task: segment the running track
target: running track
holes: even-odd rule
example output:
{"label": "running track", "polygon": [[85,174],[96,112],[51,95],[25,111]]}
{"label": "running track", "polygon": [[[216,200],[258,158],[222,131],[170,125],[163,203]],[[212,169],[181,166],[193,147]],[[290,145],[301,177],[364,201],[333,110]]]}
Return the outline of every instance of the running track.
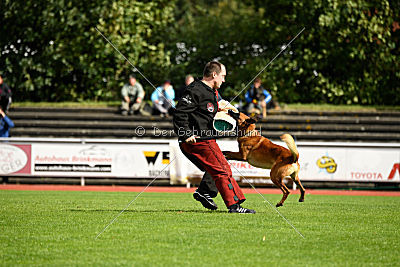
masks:
{"label": "running track", "polygon": [[[23,190],[46,191],[88,191],[111,192],[139,192],[143,190],[145,186],[96,186],[90,185],[86,186],[72,185],[35,185],[13,184],[4,184],[0,186],[0,190]],[[400,197],[400,191],[377,191],[361,190],[357,191],[347,190],[322,190],[306,189],[306,194],[317,195],[338,195],[361,196],[395,196]],[[149,186],[144,192],[160,192],[183,193],[193,193],[196,188],[176,187]],[[280,189],[264,188],[256,190],[262,194],[281,194]],[[243,188],[242,191],[246,194],[253,194],[257,193],[254,189],[248,188]],[[299,194],[299,190],[290,190],[294,194]]]}

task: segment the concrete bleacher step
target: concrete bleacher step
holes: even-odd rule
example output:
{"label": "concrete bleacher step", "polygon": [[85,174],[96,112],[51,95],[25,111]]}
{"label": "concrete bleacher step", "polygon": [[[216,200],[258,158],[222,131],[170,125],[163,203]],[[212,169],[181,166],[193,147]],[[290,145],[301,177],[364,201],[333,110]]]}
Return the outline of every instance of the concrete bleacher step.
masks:
{"label": "concrete bleacher step", "polygon": [[157,121],[142,121],[144,122],[136,121],[109,121],[87,120],[78,121],[74,120],[59,120],[25,119],[13,119],[14,123],[19,127],[35,127],[58,128],[86,128],[109,129],[117,128],[124,129],[133,129],[140,125],[145,128],[151,128],[155,127],[166,128],[172,127],[172,121],[165,121],[161,122]]}
{"label": "concrete bleacher step", "polygon": [[[106,131],[102,129],[71,129],[67,128],[55,129],[50,129],[22,128],[16,130],[13,136],[26,137],[46,137],[69,138],[138,138],[142,137],[153,138],[175,138],[176,136],[173,132],[169,132],[164,136],[160,134],[155,135],[153,131],[148,131],[142,135],[138,135],[132,130],[108,130]],[[395,142],[399,140],[399,136],[398,133],[371,133],[349,132],[344,133],[338,132],[315,131],[311,132],[291,131],[284,131],[293,135],[295,139],[303,141],[324,141],[368,141],[372,142],[376,141],[381,142]],[[262,135],[272,140],[279,140],[280,135],[284,132],[268,131],[262,131]]]}
{"label": "concrete bleacher step", "polygon": [[400,117],[400,111],[372,111],[374,112],[368,111],[303,111],[283,110],[271,110],[268,115],[273,115],[277,114],[284,115],[292,115],[313,116],[346,116],[361,117],[375,115],[373,116],[386,117]]}
{"label": "concrete bleacher step", "polygon": [[[119,114],[118,108],[35,108],[12,108],[9,115],[17,126],[11,130],[12,137],[41,137],[106,138],[140,138],[134,130],[138,127],[143,127],[146,131],[143,137],[158,138],[169,138],[174,137],[172,122],[172,118],[162,118],[158,116],[151,116],[147,117],[138,115],[130,116],[123,116]],[[372,112],[332,112],[310,111],[274,111],[269,113],[267,118],[259,121],[256,126],[261,130],[263,135],[274,140],[278,140],[280,135],[285,132],[293,134],[297,140],[312,141],[312,140],[335,141],[395,142],[400,142],[400,112],[388,112],[384,111]],[[165,134],[160,134],[163,130]]]}
{"label": "concrete bleacher step", "polygon": [[[69,129],[73,128],[86,129],[110,129],[108,130],[118,129],[133,130],[140,126],[147,130],[172,130],[173,128],[171,120],[165,121],[152,121],[148,122],[132,121],[98,121],[94,120],[86,121],[62,120],[51,120],[24,119],[20,120],[14,120],[14,122],[18,128],[25,128],[44,127],[50,129]],[[315,131],[331,131],[364,132],[400,132],[400,124],[390,125],[372,125],[368,123],[362,124],[345,124],[319,123],[274,123],[265,122],[257,124],[257,129],[261,129],[263,131],[304,131],[308,132]]]}
{"label": "concrete bleacher step", "polygon": [[[348,116],[357,117],[371,116],[386,117],[400,117],[400,111],[340,111],[305,111],[283,110],[271,110],[268,114],[268,116],[282,115],[286,115],[317,116],[343,116],[350,117]],[[115,114],[119,114],[119,107],[93,108],[65,107],[61,108],[49,107],[21,107],[15,108],[13,107],[9,110],[12,112],[34,112],[55,113],[59,112],[64,113],[98,113]]]}
{"label": "concrete bleacher step", "polygon": [[[369,113],[369,116],[365,115],[363,117],[350,115],[346,116],[343,115],[339,116],[331,114],[330,115],[324,114],[321,115],[319,111],[312,114],[314,115],[298,115],[300,114],[291,115],[280,113],[271,114],[265,119],[260,120],[258,124],[269,123],[283,122],[290,123],[324,123],[347,124],[371,124],[394,125],[400,125],[400,112],[397,117],[393,116],[384,117]],[[122,116],[116,112],[102,112],[98,111],[88,112],[66,112],[62,110],[52,111],[47,112],[43,111],[36,111],[38,112],[31,111],[27,112],[25,111],[15,110],[10,113],[13,120],[24,119],[54,120],[58,119],[63,120],[71,120],[80,121],[84,120],[93,121],[95,120],[100,121],[138,121],[145,122],[152,121],[156,122],[163,121],[170,121],[170,118],[161,118],[157,116],[148,116],[148,117],[136,115],[132,116]]]}

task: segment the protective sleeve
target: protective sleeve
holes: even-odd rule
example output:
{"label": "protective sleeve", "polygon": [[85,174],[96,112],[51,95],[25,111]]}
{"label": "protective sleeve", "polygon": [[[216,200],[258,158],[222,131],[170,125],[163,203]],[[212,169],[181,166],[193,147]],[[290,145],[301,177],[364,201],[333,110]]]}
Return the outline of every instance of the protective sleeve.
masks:
{"label": "protective sleeve", "polygon": [[239,112],[236,107],[235,107],[227,101],[222,99],[218,102],[219,110],[219,111],[223,111],[227,113],[229,109],[230,110],[231,110],[235,112],[236,113],[238,113]]}
{"label": "protective sleeve", "polygon": [[174,130],[180,140],[185,140],[190,137],[194,135],[193,130],[189,126],[189,113],[193,112],[198,108],[199,102],[199,97],[191,91],[185,91],[182,97],[179,101],[174,112],[173,125],[174,123]]}

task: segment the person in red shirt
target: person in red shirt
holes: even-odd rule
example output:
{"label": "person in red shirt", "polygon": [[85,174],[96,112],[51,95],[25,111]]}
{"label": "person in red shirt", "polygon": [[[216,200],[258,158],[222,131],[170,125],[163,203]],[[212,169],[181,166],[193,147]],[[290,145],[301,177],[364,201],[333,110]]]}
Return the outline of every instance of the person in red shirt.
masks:
{"label": "person in red shirt", "polygon": [[[175,133],[177,134],[181,142],[180,146],[181,150],[186,157],[201,170],[209,174],[214,181],[216,186],[224,201],[229,213],[255,213],[254,210],[244,208],[239,205],[246,200],[241,189],[233,177],[230,166],[219,147],[215,139],[209,140],[197,140],[197,137],[216,136],[213,126],[213,120],[215,115],[218,111],[218,90],[225,80],[226,73],[226,69],[224,65],[216,61],[211,61],[206,64],[203,73],[203,77],[201,80],[197,79],[188,85],[185,90],[176,107],[173,120]],[[217,207],[208,192],[204,192],[198,189],[194,194],[195,199],[201,202],[204,207],[215,210]]]}

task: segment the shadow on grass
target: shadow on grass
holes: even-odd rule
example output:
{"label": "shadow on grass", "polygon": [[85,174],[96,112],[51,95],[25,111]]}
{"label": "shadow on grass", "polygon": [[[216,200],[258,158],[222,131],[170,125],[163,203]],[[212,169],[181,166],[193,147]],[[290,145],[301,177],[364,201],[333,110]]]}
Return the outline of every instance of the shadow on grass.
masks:
{"label": "shadow on grass", "polygon": [[[218,210],[214,211],[208,210],[188,210],[170,209],[167,209],[163,210],[126,210],[123,212],[142,213],[180,213],[203,213],[207,214],[212,213],[227,213],[227,211],[225,210]],[[109,209],[68,209],[65,211],[78,212],[89,212],[87,213],[94,212],[120,212],[123,210]]]}
{"label": "shadow on grass", "polygon": [[[186,214],[190,213],[205,214],[229,214],[227,210],[226,209],[220,210],[216,210],[212,211],[212,210],[201,209],[197,210],[193,209],[184,210],[174,209],[167,209],[163,210],[126,210],[123,212],[138,213],[167,213]],[[122,210],[112,209],[66,209],[65,211],[74,212],[91,213],[110,212],[120,213]],[[269,211],[265,210],[257,210],[257,214],[271,213]]]}

